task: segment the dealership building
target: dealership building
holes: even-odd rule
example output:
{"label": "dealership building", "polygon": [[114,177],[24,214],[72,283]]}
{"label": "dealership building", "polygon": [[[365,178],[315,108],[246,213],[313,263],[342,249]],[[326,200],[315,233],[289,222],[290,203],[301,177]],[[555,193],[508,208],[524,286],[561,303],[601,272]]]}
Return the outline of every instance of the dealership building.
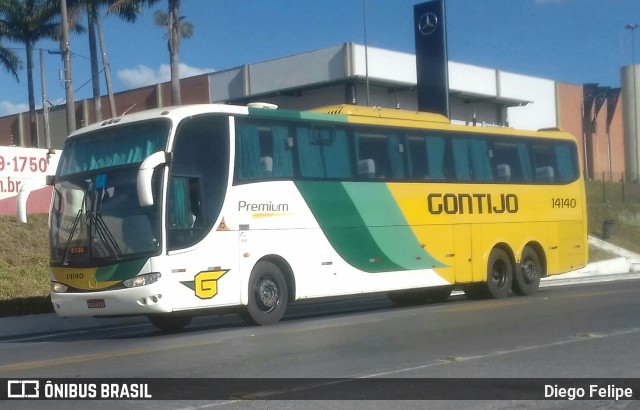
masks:
{"label": "dealership building", "polygon": [[[633,79],[640,71],[627,66],[622,69],[622,88],[621,99],[607,87],[598,87],[594,84],[576,85],[503,71],[498,68],[479,67],[450,61],[448,65],[450,118],[452,123],[483,127],[510,127],[528,130],[559,128],[576,135],[588,179],[637,180],[639,148],[635,142],[635,131],[638,120],[633,102],[638,94]],[[202,103],[246,104],[259,101],[277,104],[282,109],[304,110],[336,104],[353,104],[412,110],[418,110],[416,58],[413,54],[347,43],[341,45],[182,79],[181,84],[183,104]],[[116,115],[111,114],[107,97],[102,100],[102,117],[106,118],[146,109],[171,105],[170,83],[163,83],[115,94]],[[28,112],[0,118],[0,146],[29,146],[31,139]],[[58,106],[49,111],[50,137],[52,148],[61,148],[67,135],[65,106]],[[94,104],[90,99],[75,102],[77,128],[95,122]],[[41,109],[38,113],[38,147],[45,147],[45,136]],[[637,82],[640,89],[640,77],[636,77]]]}

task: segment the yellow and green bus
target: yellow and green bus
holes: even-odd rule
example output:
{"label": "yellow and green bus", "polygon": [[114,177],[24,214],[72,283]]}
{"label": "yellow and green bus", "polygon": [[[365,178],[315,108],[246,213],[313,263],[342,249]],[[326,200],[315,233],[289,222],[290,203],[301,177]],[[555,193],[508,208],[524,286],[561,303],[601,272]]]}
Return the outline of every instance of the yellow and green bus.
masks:
{"label": "yellow and green bus", "polygon": [[533,294],[543,277],[582,268],[587,262],[586,212],[584,187],[576,140],[558,129],[537,132],[452,125],[445,117],[433,114],[344,105],[303,112],[286,111],[263,105],[237,106],[211,104],[157,109],[104,121],[75,132],[66,140],[57,171],[48,181],[54,188],[50,214],[51,286],[53,307],[60,316],[146,315],[160,329],[181,329],[195,315],[237,308],[248,322],[261,325],[279,322],[289,304],[303,299],[384,292],[398,305],[446,300],[456,286],[474,298]]}

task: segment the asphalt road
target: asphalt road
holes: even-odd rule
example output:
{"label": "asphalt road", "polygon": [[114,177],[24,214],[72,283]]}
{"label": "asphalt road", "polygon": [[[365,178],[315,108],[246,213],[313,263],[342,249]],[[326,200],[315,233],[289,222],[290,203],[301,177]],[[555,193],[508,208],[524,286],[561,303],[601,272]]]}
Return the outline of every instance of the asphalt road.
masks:
{"label": "asphalt road", "polygon": [[[176,334],[161,333],[145,322],[129,323],[101,328],[5,339],[0,344],[0,378],[133,378],[292,378],[302,380],[313,378],[632,378],[640,376],[637,348],[640,344],[640,280],[542,288],[532,297],[509,297],[503,300],[469,301],[462,295],[454,296],[446,303],[407,308],[394,308],[385,297],[366,297],[308,303],[296,306],[279,325],[263,327],[245,326],[236,315],[196,319],[184,332]],[[346,402],[250,401],[221,400],[217,401],[155,402],[92,402],[92,408],[421,408],[416,401],[355,402]],[[471,404],[476,408],[525,408],[567,408],[578,403],[565,401],[523,402],[458,402],[430,402],[430,408],[461,408]],[[70,403],[85,408],[88,402],[40,401],[21,408],[70,408]],[[604,402],[610,408],[628,408],[639,401],[580,402],[581,407],[601,408]],[[8,408],[28,404],[24,402],[7,402]]]}

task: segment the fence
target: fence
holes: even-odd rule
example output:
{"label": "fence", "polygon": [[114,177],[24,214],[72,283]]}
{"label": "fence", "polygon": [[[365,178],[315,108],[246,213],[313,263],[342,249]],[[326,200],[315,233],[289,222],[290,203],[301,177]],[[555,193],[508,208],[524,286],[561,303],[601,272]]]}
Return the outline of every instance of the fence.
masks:
{"label": "fence", "polygon": [[600,179],[586,181],[587,195],[587,200],[594,204],[596,203],[619,204],[631,204],[640,205],[640,181],[627,181],[625,177],[624,173],[615,174],[611,175],[608,173],[603,172]]}

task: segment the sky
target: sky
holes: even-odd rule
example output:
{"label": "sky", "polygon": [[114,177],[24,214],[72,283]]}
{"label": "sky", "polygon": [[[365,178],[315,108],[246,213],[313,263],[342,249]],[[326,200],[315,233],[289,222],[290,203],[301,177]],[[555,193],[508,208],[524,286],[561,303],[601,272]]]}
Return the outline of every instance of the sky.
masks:
{"label": "sky", "polygon": [[[635,42],[635,62],[640,64],[640,28],[633,31],[624,28],[628,23],[640,23],[640,0],[445,0],[449,60],[468,64],[574,84],[593,83],[614,87],[620,86],[620,67],[632,64]],[[409,53],[415,53],[413,26],[413,6],[423,0],[181,0],[181,15],[194,26],[194,36],[181,42],[180,59],[181,77],[222,70],[352,42],[364,45],[365,29],[368,46]],[[157,6],[145,10],[135,23],[127,23],[114,16],[104,16],[103,27],[114,92],[118,92],[169,80],[169,57],[165,30],[155,25],[153,15],[156,10],[166,10],[167,2],[161,1]],[[71,35],[73,92],[76,100],[91,98],[90,65],[87,35]],[[4,70],[0,70],[0,116],[28,110],[27,73],[24,67],[19,74],[19,82]],[[44,60],[47,98],[54,105],[65,104],[63,64],[60,55],[45,53]],[[39,53],[35,53],[34,73],[36,105],[42,107]],[[23,45],[4,41],[3,46],[13,48],[22,61],[27,61]],[[41,41],[35,47],[56,51],[59,46],[53,41]],[[105,76],[101,73],[101,94],[106,95]]]}

